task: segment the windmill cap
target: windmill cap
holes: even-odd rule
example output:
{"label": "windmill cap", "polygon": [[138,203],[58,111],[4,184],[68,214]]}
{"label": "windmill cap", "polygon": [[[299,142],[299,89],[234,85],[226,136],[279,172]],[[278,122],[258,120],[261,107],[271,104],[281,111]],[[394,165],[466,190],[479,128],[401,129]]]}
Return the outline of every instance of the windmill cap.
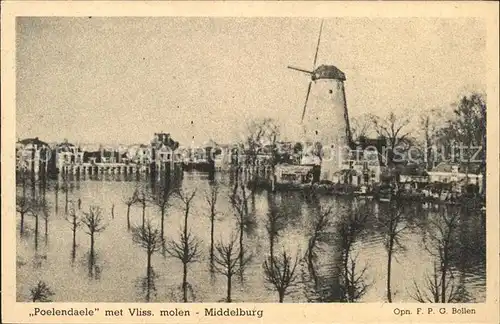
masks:
{"label": "windmill cap", "polygon": [[314,70],[313,75],[313,80],[322,79],[334,79],[344,81],[346,80],[345,74],[341,70],[336,67],[332,65],[321,65],[316,69]]}

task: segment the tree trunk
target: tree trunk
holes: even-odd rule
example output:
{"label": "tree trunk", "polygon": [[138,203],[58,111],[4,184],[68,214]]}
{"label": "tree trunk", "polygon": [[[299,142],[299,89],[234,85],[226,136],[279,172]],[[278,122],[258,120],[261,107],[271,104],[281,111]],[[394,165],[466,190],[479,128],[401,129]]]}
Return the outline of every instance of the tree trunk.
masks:
{"label": "tree trunk", "polygon": [[146,227],[145,226],[145,210],[146,206],[144,201],[143,203],[142,214],[142,228]]}
{"label": "tree trunk", "polygon": [[35,199],[36,197],[36,186],[35,182],[34,173],[32,173],[31,178],[31,184],[32,198]]}
{"label": "tree trunk", "polygon": [[92,262],[94,259],[94,233],[91,233],[90,237],[91,239],[90,251],[90,255]]}
{"label": "tree trunk", "polygon": [[280,290],[278,291],[279,295],[279,303],[283,303],[284,299],[285,292],[284,290]]}
{"label": "tree trunk", "polygon": [[74,222],[73,227],[73,244],[72,242],[73,250],[77,249],[76,248],[76,225]]}
{"label": "tree trunk", "polygon": [[76,247],[77,246],[73,245],[72,250],[71,257],[72,255],[72,262],[73,264],[76,256]]}
{"label": "tree trunk", "polygon": [[308,261],[308,267],[310,274],[313,279],[315,287],[317,288],[318,286],[318,278],[314,267],[313,254],[313,249],[314,245],[311,243],[310,247],[309,247],[307,255]]}
{"label": "tree trunk", "polygon": [[130,209],[131,205],[129,205],[131,204],[127,205],[127,229],[130,230]]}
{"label": "tree trunk", "polygon": [[23,197],[25,200],[26,196],[26,177],[24,169],[22,172],[22,182],[23,186],[22,184],[23,190]]}
{"label": "tree trunk", "polygon": [[214,262],[214,218],[215,218],[213,213],[212,212],[211,221],[211,235],[210,252],[210,262],[212,266]]}
{"label": "tree trunk", "polygon": [[393,245],[393,237],[391,236],[389,244],[388,252],[387,269],[387,299],[389,303],[392,303],[391,283],[391,273]]}
{"label": "tree trunk", "polygon": [[164,238],[164,221],[165,211],[164,207],[162,207],[161,212],[161,230],[160,235],[161,233],[161,239],[163,242]]}
{"label": "tree trunk", "polygon": [[240,250],[239,257],[240,270],[242,273],[243,269],[243,257],[244,253],[243,244],[243,220],[241,220],[240,230],[239,245]]}
{"label": "tree trunk", "polygon": [[38,215],[35,215],[35,248],[37,251],[38,247]]}
{"label": "tree trunk", "polygon": [[188,302],[187,293],[187,263],[184,263],[183,266],[183,282],[182,286],[183,290],[183,302],[187,303]]}
{"label": "tree trunk", "polygon": [[152,252],[149,252],[148,250],[147,257],[147,288],[146,301],[149,302],[150,300],[151,278],[152,273],[151,268],[151,258]]}
{"label": "tree trunk", "polygon": [[67,186],[65,189],[65,212],[67,215],[68,211],[68,193],[69,189]]}
{"label": "tree trunk", "polygon": [[448,255],[446,254],[448,254],[446,250],[447,248],[445,247],[441,268],[441,303],[445,303],[446,301],[446,277],[448,265],[448,259],[447,261]]}
{"label": "tree trunk", "polygon": [[150,278],[151,272],[151,258],[152,254],[153,253],[149,252],[147,254],[147,273],[148,283]]}
{"label": "tree trunk", "polygon": [[55,193],[55,211],[57,215],[58,212],[58,193],[59,189],[58,185],[56,185],[54,193]]}
{"label": "tree trunk", "polygon": [[274,262],[274,236],[275,235],[271,234],[270,241],[270,252],[271,262]]}
{"label": "tree trunk", "polygon": [[231,288],[232,281],[231,283],[232,277],[233,276],[229,275],[227,277],[228,282],[227,283],[227,301],[228,303],[232,302],[231,295],[231,289],[232,287]]}
{"label": "tree trunk", "polygon": [[22,236],[24,232],[24,217],[25,213],[23,212],[21,212],[20,215],[21,215],[20,230],[20,235]]}
{"label": "tree trunk", "polygon": [[189,210],[189,206],[186,207],[184,222],[184,234],[187,241],[188,225],[188,220]]}
{"label": "tree trunk", "polygon": [[350,282],[348,266],[349,259],[350,247],[348,247],[345,252],[343,263],[344,271],[344,284],[345,296],[344,296],[347,301],[350,301],[351,297],[349,294],[351,284]]}

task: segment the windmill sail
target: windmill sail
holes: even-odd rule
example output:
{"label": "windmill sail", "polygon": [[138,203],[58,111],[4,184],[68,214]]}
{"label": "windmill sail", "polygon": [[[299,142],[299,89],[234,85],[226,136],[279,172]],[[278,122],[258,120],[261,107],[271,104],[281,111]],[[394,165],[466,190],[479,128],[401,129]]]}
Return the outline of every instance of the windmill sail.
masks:
{"label": "windmill sail", "polygon": [[308,88],[304,105],[303,110],[302,116],[301,119],[301,123],[303,122],[306,111],[307,103],[308,103],[308,99],[309,97],[312,84],[312,81],[310,81],[308,87]]}
{"label": "windmill sail", "polygon": [[323,26],[323,19],[321,22],[319,34],[318,39],[315,55],[313,63],[313,72],[316,67],[317,60],[319,49],[321,37]]}

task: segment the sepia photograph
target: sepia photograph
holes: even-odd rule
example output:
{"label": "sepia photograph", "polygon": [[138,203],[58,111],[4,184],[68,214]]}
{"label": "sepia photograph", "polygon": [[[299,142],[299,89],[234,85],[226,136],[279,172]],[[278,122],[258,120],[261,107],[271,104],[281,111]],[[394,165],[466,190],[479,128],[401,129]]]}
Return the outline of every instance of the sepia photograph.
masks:
{"label": "sepia photograph", "polygon": [[[475,305],[487,303],[489,275],[487,268],[487,186],[498,185],[497,163],[487,164],[492,139],[488,126],[497,128],[498,106],[491,106],[488,71],[488,21],[480,16],[409,17],[357,16],[129,16],[83,15],[23,15],[14,17],[12,59],[15,69],[12,139],[14,170],[8,170],[16,209],[1,215],[12,219],[13,279],[15,303],[35,303],[29,316],[57,315],[63,307],[45,307],[38,303],[136,303],[104,315],[154,316],[148,303],[169,303],[159,316],[192,316],[185,303],[212,303],[200,316],[264,316],[253,304],[397,303],[391,315],[431,314],[426,305],[404,310],[404,305],[427,303],[450,304],[449,314],[476,315]],[[222,311],[236,302],[235,314]]]}

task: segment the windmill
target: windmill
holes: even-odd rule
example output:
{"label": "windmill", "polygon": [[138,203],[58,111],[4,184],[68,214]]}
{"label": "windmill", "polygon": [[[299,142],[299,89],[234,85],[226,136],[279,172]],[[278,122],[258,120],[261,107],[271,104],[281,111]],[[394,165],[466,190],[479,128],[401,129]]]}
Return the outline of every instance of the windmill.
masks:
{"label": "windmill", "polygon": [[346,79],[345,74],[339,69],[332,65],[323,65],[317,66],[317,62],[323,27],[323,20],[320,26],[319,35],[313,62],[312,70],[308,70],[291,66],[287,68],[311,75],[302,112],[301,123],[304,129],[304,134],[307,141],[320,142],[323,148],[323,157],[321,161],[321,180],[332,180],[333,174],[341,169],[344,155],[351,142],[351,137],[345,93],[344,82]]}

